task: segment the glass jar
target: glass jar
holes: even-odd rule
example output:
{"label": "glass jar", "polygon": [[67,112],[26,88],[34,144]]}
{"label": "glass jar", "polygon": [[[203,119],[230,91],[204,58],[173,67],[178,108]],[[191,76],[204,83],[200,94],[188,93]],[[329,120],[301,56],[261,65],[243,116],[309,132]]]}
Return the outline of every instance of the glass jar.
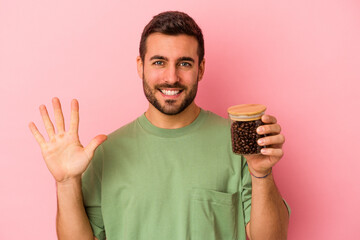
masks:
{"label": "glass jar", "polygon": [[243,105],[238,105],[228,108],[228,113],[230,118],[232,122],[231,127],[232,148],[234,153],[239,154],[259,154],[262,148],[267,146],[259,146],[257,143],[258,139],[266,136],[257,134],[256,129],[260,126],[264,124],[261,120],[262,115],[265,114],[266,106],[259,104],[241,104]]}

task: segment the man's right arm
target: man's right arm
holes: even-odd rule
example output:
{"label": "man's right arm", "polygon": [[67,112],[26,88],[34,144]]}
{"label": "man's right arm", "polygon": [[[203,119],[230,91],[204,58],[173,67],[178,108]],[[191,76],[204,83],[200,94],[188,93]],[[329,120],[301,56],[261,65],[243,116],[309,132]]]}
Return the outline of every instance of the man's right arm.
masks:
{"label": "man's right arm", "polygon": [[74,99],[71,104],[71,117],[69,130],[65,132],[65,124],[60,102],[58,98],[53,98],[52,102],[54,110],[55,118],[56,132],[53,124],[44,105],[40,105],[40,111],[49,140],[47,142],[32,121],[28,126],[40,146],[43,157],[48,168],[56,181],[57,191],[57,202],[58,206],[57,217],[57,232],[59,240],[75,239],[80,240],[84,239],[89,240],[95,239],[83,204],[81,177],[87,168],[94,154],[95,149],[107,138],[105,135],[99,135],[92,139],[88,146],[84,147],[81,145],[78,134],[79,120],[79,106],[77,100]]}
{"label": "man's right arm", "polygon": [[57,202],[58,206],[56,222],[58,239],[61,240],[71,239],[86,240],[91,240],[95,239],[87,216],[84,208],[81,187],[81,178],[77,178],[71,179],[61,183],[57,183]]}

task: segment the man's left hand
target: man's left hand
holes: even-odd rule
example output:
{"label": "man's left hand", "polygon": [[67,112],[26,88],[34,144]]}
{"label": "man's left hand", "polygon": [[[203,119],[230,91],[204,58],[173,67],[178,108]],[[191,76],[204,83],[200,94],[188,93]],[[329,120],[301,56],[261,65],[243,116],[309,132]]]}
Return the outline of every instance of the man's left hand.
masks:
{"label": "man's left hand", "polygon": [[266,134],[266,137],[260,138],[257,143],[261,146],[267,146],[261,149],[261,154],[254,154],[244,155],[247,161],[250,170],[252,174],[258,177],[264,176],[269,173],[271,169],[282,157],[284,153],[283,152],[282,147],[285,141],[285,137],[281,134],[281,128],[279,124],[277,124],[277,120],[275,117],[268,115],[263,115],[261,119],[264,124],[257,128],[257,133],[262,135]]}

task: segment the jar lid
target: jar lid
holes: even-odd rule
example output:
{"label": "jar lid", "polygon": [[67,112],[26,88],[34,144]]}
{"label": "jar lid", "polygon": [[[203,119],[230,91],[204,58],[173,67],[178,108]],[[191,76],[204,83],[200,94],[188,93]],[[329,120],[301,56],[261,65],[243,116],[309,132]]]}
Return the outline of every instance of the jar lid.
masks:
{"label": "jar lid", "polygon": [[264,113],[266,109],[266,105],[256,104],[240,104],[242,105],[237,105],[229,107],[228,110],[229,115],[232,120],[243,121],[250,121],[260,119],[261,117]]}

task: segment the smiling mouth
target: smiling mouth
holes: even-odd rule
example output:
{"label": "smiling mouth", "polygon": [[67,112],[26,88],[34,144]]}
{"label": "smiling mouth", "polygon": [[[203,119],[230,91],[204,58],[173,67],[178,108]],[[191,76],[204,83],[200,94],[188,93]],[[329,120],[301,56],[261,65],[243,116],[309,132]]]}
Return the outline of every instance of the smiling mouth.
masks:
{"label": "smiling mouth", "polygon": [[159,89],[161,93],[167,96],[173,96],[177,95],[183,91],[184,90],[173,90]]}

